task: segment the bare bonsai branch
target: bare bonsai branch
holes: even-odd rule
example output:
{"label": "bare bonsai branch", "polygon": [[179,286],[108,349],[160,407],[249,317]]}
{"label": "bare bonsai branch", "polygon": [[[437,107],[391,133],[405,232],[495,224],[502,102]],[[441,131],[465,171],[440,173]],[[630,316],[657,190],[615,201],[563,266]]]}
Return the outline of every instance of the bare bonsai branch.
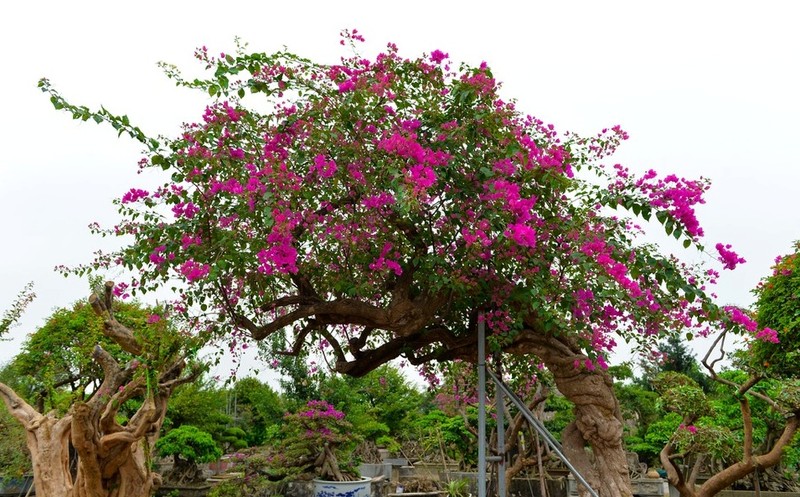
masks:
{"label": "bare bonsai branch", "polygon": [[3,383],[0,383],[0,394],[10,413],[27,429],[37,420],[43,416],[37,411],[23,399],[12,389]]}

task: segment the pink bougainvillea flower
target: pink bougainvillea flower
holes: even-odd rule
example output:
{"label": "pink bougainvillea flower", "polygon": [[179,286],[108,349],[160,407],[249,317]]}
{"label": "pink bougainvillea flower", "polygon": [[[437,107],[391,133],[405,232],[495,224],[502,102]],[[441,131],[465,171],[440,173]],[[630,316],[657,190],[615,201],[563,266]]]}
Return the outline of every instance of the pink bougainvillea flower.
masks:
{"label": "pink bougainvillea flower", "polygon": [[734,270],[738,264],[746,263],[745,259],[741,257],[735,252],[731,250],[731,245],[729,244],[724,245],[721,243],[717,243],[715,247],[719,254],[718,260],[723,263],[725,269]]}
{"label": "pink bougainvillea flower", "polygon": [[187,281],[192,282],[205,278],[210,273],[210,266],[202,263],[198,263],[191,259],[189,259],[181,265],[179,271],[185,277]]}

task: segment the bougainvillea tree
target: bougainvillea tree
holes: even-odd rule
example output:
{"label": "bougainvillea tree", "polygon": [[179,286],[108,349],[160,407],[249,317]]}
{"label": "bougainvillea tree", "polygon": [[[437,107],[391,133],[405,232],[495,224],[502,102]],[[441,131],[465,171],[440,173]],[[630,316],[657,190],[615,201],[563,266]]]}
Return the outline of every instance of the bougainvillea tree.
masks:
{"label": "bougainvillea tree", "polygon": [[[372,59],[355,54],[328,66],[286,52],[214,54],[202,47],[195,55],[210,73],[208,79],[185,80],[175,67],[164,66],[178,85],[206,92],[211,100],[202,115],[173,138],[150,138],[123,117],[70,104],[44,80],[40,84],[55,105],[79,119],[105,122],[143,142],[149,150],[139,167],[165,171],[165,183],[153,191],[134,187],[119,199],[120,223],[99,233],[126,237],[126,247],[76,271],[121,265],[135,276],[116,290],[120,296],[173,287],[180,296],[173,310],[195,320],[199,332],[225,334],[232,344],[288,333],[295,354],[314,341],[329,352],[336,370],[357,377],[398,356],[416,365],[476,358],[476,330],[480,320],[488,326],[494,348],[535,360],[551,371],[559,388],[575,405],[576,420],[563,434],[564,446],[602,495],[631,495],[621,440],[622,422],[603,360],[619,338],[636,342],[677,330],[707,330],[709,320],[724,317],[703,291],[716,273],[682,264],[651,246],[634,242],[641,232],[626,215],[660,222],[669,234],[699,248],[703,231],[694,213],[709,183],[649,171],[638,176],[623,166],[602,163],[628,135],[617,125],[589,138],[564,133],[517,110],[514,102],[500,96],[500,86],[487,65],[457,65],[440,49],[408,60],[392,45]],[[729,269],[742,261],[727,245],[718,245],[719,257]],[[356,46],[362,36],[345,31],[342,43]],[[592,447],[591,459],[582,447]]]}
{"label": "bougainvillea tree", "polygon": [[[660,456],[671,483],[686,497],[709,497],[715,495],[738,480],[756,473],[755,482],[759,479],[757,472],[767,470],[779,464],[794,442],[800,425],[800,370],[798,362],[800,330],[800,307],[797,303],[800,293],[800,260],[797,255],[800,244],[795,243],[794,253],[776,259],[771,275],[763,279],[753,292],[757,298],[754,313],[728,308],[732,319],[751,332],[744,351],[734,351],[735,360],[741,371],[737,374],[721,374],[716,370],[720,362],[730,355],[730,346],[726,351],[726,339],[731,330],[726,328],[721,330],[702,362],[714,380],[721,384],[721,390],[732,395],[738,403],[741,417],[742,445],[729,452],[725,466],[700,486],[695,487],[696,471],[687,474],[682,471],[680,462],[693,452],[704,452],[718,456],[725,436],[712,422],[702,419],[708,404],[698,386],[685,377],[681,385],[672,385],[665,394],[672,397],[671,406],[683,416],[683,423],[661,452]],[[760,431],[757,423],[763,424]]]}

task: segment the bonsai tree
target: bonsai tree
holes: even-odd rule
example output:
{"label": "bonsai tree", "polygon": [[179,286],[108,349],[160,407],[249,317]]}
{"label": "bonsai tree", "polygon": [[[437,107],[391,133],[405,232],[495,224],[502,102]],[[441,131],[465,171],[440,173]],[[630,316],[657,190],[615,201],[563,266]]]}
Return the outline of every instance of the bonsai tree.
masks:
{"label": "bonsai tree", "polygon": [[[729,308],[730,316],[755,335],[747,342],[747,351],[734,354],[735,364],[741,368],[741,374],[725,374],[717,371],[718,363],[729,355],[725,348],[725,339],[731,330],[724,330],[718,336],[702,362],[714,381],[731,394],[731,401],[738,403],[741,419],[741,443],[726,447],[720,441],[727,439],[723,428],[696,422],[706,413],[708,402],[696,383],[681,375],[673,375],[665,392],[674,400],[669,402],[683,417],[683,423],[659,455],[671,482],[685,497],[707,497],[715,495],[736,481],[758,471],[778,465],[792,443],[800,422],[800,377],[796,359],[800,353],[800,322],[797,309],[797,299],[800,294],[800,244],[796,244],[794,253],[776,259],[772,274],[762,280],[754,291],[757,297],[755,314],[741,309]],[[689,452],[713,452],[709,447],[726,449],[728,464],[698,488],[694,488],[695,470],[686,475],[678,463]],[[766,424],[761,444],[757,439],[757,423]],[[754,404],[761,404],[760,416],[754,416]]]}
{"label": "bonsai tree", "polygon": [[299,478],[316,478],[324,480],[341,481],[355,480],[360,478],[353,457],[353,452],[359,440],[353,430],[353,426],[346,420],[344,413],[325,401],[313,400],[307,403],[306,407],[285,415],[280,431],[282,439],[275,454],[269,459],[270,475],[282,478],[288,477]]}
{"label": "bonsai tree", "polygon": [[206,463],[215,461],[222,456],[222,452],[210,434],[190,425],[183,425],[170,431],[156,442],[155,447],[158,454],[162,457],[172,456],[174,461],[173,468],[164,475],[166,481],[173,484],[181,484],[201,482],[205,481],[202,470],[198,468],[198,463]]}
{"label": "bonsai tree", "polygon": [[[399,356],[433,374],[430,365],[458,359],[476,362],[478,323],[487,325],[493,348],[549,369],[559,390],[575,405],[575,420],[563,431],[563,447],[603,497],[632,495],[622,442],[623,424],[605,361],[618,336],[648,348],[660,334],[693,332],[706,334],[719,322],[733,322],[728,312],[716,306],[704,289],[716,278],[713,270],[687,265],[648,244],[640,244],[638,222],[654,220],[685,246],[703,250],[703,230],[694,211],[710,184],[706,181],[606,165],[604,161],[628,135],[617,125],[589,137],[558,133],[554,127],[523,113],[502,92],[488,65],[457,65],[441,50],[406,59],[393,44],[371,59],[357,53],[329,66],[287,52],[214,54],[202,47],[195,55],[209,71],[208,78],[184,79],[175,66],[162,66],[177,85],[201,91],[212,99],[199,118],[168,139],[151,137],[122,116],[70,104],[44,79],[39,84],[55,106],[80,119],[106,123],[140,141],[148,150],[139,167],[165,174],[163,185],[151,192],[134,186],[117,201],[121,221],[100,233],[126,237],[125,248],[75,272],[120,265],[135,277],[116,288],[124,295],[180,286],[172,310],[196,325],[197,332],[225,338],[234,349],[247,339],[260,340],[284,334],[289,346],[277,352],[300,355],[314,342],[339,373],[360,376]],[[715,256],[730,270],[743,261],[728,245],[717,244]],[[344,33],[342,44],[354,46],[363,39],[356,31]]]}
{"label": "bonsai tree", "polygon": [[[129,321],[135,328],[127,327],[124,312],[117,318],[113,289],[115,284],[109,282],[103,288],[103,294],[94,294],[88,299],[97,324],[106,339],[115,344],[119,352],[116,356],[97,343],[90,354],[98,367],[99,380],[97,388],[91,391],[79,389],[63,413],[53,410],[45,413],[38,410],[6,384],[0,382],[0,396],[9,412],[25,430],[32,463],[36,496],[44,497],[84,497],[88,496],[147,497],[161,484],[160,474],[152,472],[149,457],[164,419],[168,399],[174,387],[193,379],[200,373],[199,369],[187,367],[188,354],[193,350],[192,340],[183,335],[156,311],[139,311],[140,320]],[[135,399],[140,402],[129,416],[119,416],[124,406]],[[77,328],[74,333],[87,332],[84,337],[91,342],[93,325],[86,325],[86,329]],[[11,309],[19,316],[19,300]],[[40,362],[43,370],[48,364]]]}

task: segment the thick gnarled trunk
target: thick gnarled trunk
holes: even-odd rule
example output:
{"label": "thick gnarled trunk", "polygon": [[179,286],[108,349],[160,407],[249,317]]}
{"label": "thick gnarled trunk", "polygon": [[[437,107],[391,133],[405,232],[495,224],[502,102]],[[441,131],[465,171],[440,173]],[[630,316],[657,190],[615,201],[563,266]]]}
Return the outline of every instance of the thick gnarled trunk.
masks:
{"label": "thick gnarled trunk", "polygon": [[[111,312],[113,283],[108,282],[104,297],[91,296],[90,302],[95,312],[104,318],[104,333],[111,337],[128,353],[163,365],[160,372],[142,368],[137,360],[123,366],[99,345],[94,348],[93,358],[103,369],[103,382],[87,401],[74,402],[66,415],[59,419],[54,413],[42,414],[24,400],[7,385],[0,383],[0,395],[9,411],[27,431],[27,444],[31,454],[36,497],[150,497],[161,481],[160,475],[151,471],[148,456],[156,441],[166,413],[167,402],[174,388],[196,378],[200,372],[197,368],[184,375],[185,362],[181,356],[149,357],[143,346],[131,331],[116,320]],[[118,408],[133,398],[143,399],[142,407],[123,425],[117,421]]]}
{"label": "thick gnarled trunk", "polygon": [[73,488],[69,462],[69,443],[71,420],[69,416],[59,419],[52,414],[42,415],[18,397],[5,384],[0,384],[0,390],[7,406],[16,419],[20,421],[26,430],[27,446],[31,454],[36,496],[72,496]]}
{"label": "thick gnarled trunk", "polygon": [[[529,331],[520,335],[508,351],[515,353],[532,353],[539,357],[553,375],[559,391],[574,404],[575,420],[562,432],[562,443],[566,456],[600,497],[632,497],[632,493],[627,461],[622,443],[623,425],[621,413],[609,375],[600,369],[591,370],[585,367],[586,357],[564,340],[550,335]],[[583,487],[579,486],[580,495],[588,495]]]}
{"label": "thick gnarled trunk", "polygon": [[[88,407],[84,404],[75,404],[68,414],[59,419],[52,413],[43,415],[28,404],[6,385],[0,383],[0,393],[8,409],[27,431],[27,445],[31,455],[36,496],[43,497],[148,497],[160,483],[160,476],[150,470],[145,453],[145,445],[151,443],[146,437],[117,437],[113,439],[97,431],[98,424],[84,414]],[[164,416],[159,416],[151,426],[157,432]],[[70,447],[75,449],[76,456],[70,457]]]}

